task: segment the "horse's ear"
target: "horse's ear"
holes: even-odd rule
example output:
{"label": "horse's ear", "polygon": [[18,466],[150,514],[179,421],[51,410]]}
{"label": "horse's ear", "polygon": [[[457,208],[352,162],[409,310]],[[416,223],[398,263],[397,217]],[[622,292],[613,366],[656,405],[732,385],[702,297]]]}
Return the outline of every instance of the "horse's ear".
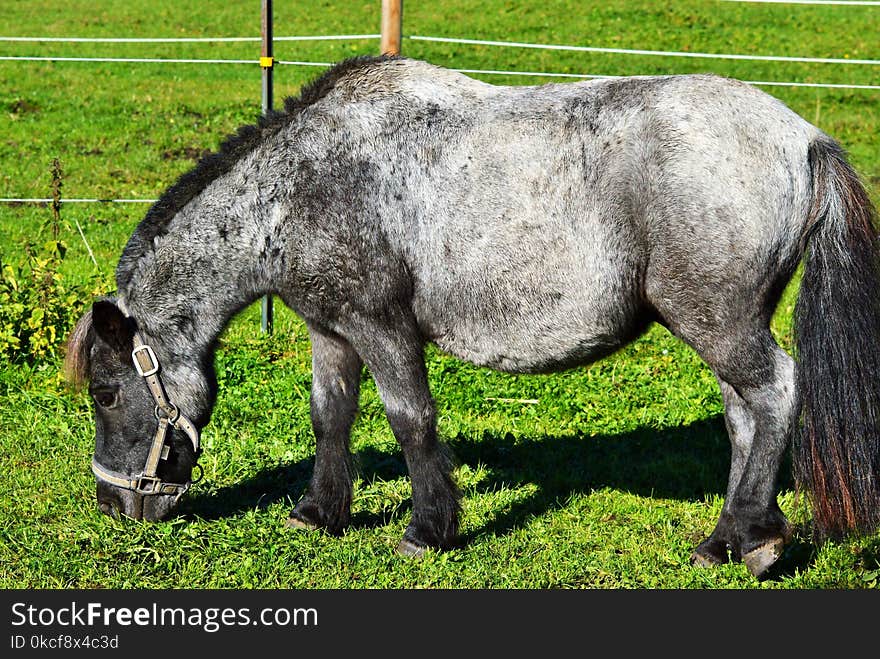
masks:
{"label": "horse's ear", "polygon": [[96,334],[104,341],[119,352],[126,352],[131,350],[135,329],[133,321],[124,315],[122,311],[112,302],[104,300],[93,302],[92,313],[92,322]]}

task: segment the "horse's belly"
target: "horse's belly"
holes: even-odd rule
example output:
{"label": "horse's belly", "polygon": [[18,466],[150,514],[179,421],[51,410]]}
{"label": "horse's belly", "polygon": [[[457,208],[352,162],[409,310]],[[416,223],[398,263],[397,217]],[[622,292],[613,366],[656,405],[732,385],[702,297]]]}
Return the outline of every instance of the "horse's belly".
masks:
{"label": "horse's belly", "polygon": [[486,195],[478,201],[466,195],[458,205],[441,197],[434,201],[435,211],[419,224],[415,249],[409,249],[409,269],[413,276],[415,313],[423,332],[443,351],[479,365],[510,372],[546,372],[583,364],[612,352],[630,339],[638,319],[643,255],[631,218],[615,209],[624,203],[618,200],[607,208],[594,205],[580,187],[561,185],[554,187],[546,178],[552,160],[547,154],[543,158],[517,160],[527,170],[522,176],[542,183],[535,188],[521,183],[513,171],[501,183],[490,179],[476,188]]}
{"label": "horse's belly", "polygon": [[471,327],[460,334],[445,334],[432,339],[438,348],[446,353],[476,365],[512,373],[544,373],[562,370],[592,362],[616,350],[622,343],[620,336],[599,331],[576,334],[532,334],[510,335],[488,327],[478,328]]}
{"label": "horse's belly", "polygon": [[585,287],[578,296],[567,296],[542,290],[521,291],[519,296],[485,295],[485,289],[459,290],[453,295],[437,295],[431,303],[422,302],[417,313],[425,335],[442,351],[474,364],[512,373],[537,373],[557,371],[591,362],[613,352],[633,338],[641,329],[641,315],[632,297],[620,291]]}
{"label": "horse's belly", "polygon": [[493,230],[481,227],[483,234],[472,241],[440,241],[441,248],[430,249],[415,271],[414,301],[416,316],[425,335],[445,352],[475,364],[509,372],[528,373],[553,371],[587,363],[616,350],[636,334],[642,313],[637,250],[620,247],[627,229],[586,221],[579,227],[552,220],[511,221]]}

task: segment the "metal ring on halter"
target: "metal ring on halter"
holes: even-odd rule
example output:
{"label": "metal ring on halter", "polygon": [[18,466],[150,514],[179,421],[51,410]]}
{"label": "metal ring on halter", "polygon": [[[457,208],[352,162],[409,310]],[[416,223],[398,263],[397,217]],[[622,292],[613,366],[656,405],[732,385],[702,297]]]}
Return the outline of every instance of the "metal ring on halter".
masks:
{"label": "metal ring on halter", "polygon": [[[164,407],[157,404],[154,409],[154,413],[156,420],[161,422],[162,418],[166,418],[171,426],[176,426],[177,421],[180,419],[181,415],[179,408],[172,403],[168,402],[166,404],[170,407],[173,412],[173,416],[169,415],[167,411]],[[162,414],[159,413],[161,409]]]}

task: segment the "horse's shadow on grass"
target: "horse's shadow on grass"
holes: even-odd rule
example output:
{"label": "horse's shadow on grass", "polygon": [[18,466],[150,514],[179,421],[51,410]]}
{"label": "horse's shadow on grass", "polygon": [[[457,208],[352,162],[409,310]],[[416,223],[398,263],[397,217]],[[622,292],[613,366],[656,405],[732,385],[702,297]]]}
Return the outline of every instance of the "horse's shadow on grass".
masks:
{"label": "horse's shadow on grass", "polygon": [[[445,441],[458,464],[483,469],[486,474],[472,490],[479,493],[534,484],[533,491],[507,507],[495,517],[462,537],[463,544],[485,534],[502,534],[525,524],[529,519],[561,507],[571,496],[607,487],[641,496],[700,502],[711,495],[725,495],[731,449],[721,415],[689,425],[661,430],[645,428],[614,435],[518,437],[511,435],[486,435],[476,440],[462,435]],[[268,506],[279,501],[296,501],[305,490],[312,470],[313,458],[266,469],[250,479],[191,498],[182,511],[205,519],[217,519]],[[390,453],[369,447],[355,453],[358,474],[365,485],[407,477],[405,465],[401,452]],[[774,569],[775,576],[785,576],[805,567],[814,556],[809,543],[795,539]],[[353,514],[352,526],[359,529],[387,524],[387,514],[364,512]],[[787,489],[793,486],[787,461],[781,470],[779,487]]]}

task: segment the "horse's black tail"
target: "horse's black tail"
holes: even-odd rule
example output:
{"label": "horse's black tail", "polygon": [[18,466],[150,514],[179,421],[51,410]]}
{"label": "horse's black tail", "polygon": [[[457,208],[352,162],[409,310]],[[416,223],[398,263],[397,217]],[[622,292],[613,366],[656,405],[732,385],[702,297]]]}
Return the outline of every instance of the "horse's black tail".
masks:
{"label": "horse's black tail", "polygon": [[812,210],[807,228],[808,241],[803,276],[795,311],[797,378],[802,418],[795,434],[793,460],[796,481],[800,490],[807,492],[812,506],[814,530],[820,538],[872,532],[880,525],[880,261],[874,209],[866,192],[838,144],[824,136],[810,144],[809,161],[812,172]]}

